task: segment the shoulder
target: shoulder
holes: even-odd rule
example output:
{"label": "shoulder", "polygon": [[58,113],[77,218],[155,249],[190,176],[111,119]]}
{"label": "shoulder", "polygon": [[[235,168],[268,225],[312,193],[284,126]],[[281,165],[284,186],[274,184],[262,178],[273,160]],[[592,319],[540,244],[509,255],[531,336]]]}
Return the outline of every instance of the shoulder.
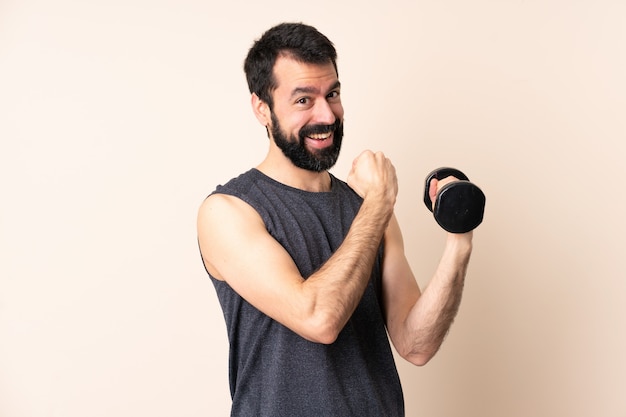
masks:
{"label": "shoulder", "polygon": [[245,228],[263,224],[259,214],[249,198],[250,190],[258,180],[258,172],[252,169],[230,180],[223,185],[218,185],[214,191],[202,202],[198,210],[197,224],[200,241],[209,236],[214,239],[231,235],[239,228]]}
{"label": "shoulder", "polygon": [[259,214],[240,196],[226,193],[215,192],[208,196],[201,204],[198,211],[198,221],[199,231],[206,230],[201,227],[211,225],[214,227],[246,221],[253,221],[260,220]]}
{"label": "shoulder", "polygon": [[210,275],[219,280],[225,280],[216,266],[218,259],[228,253],[235,253],[244,246],[247,241],[251,241],[253,236],[258,236],[266,233],[264,223],[258,213],[247,203],[234,195],[215,193],[206,198],[199,207],[197,218],[197,237],[200,250],[205,266]]}
{"label": "shoulder", "polygon": [[254,169],[251,169],[243,173],[238,176],[231,179],[224,184],[218,185],[212,194],[221,193],[236,195],[246,194],[254,184],[258,182],[261,176],[260,176],[258,171]]}
{"label": "shoulder", "polygon": [[205,199],[201,204],[199,210],[199,216],[203,218],[209,218],[217,216],[222,217],[230,214],[237,215],[242,211],[247,211],[246,208],[251,205],[249,198],[250,191],[259,180],[256,170],[252,169],[231,179],[225,183],[217,186]]}

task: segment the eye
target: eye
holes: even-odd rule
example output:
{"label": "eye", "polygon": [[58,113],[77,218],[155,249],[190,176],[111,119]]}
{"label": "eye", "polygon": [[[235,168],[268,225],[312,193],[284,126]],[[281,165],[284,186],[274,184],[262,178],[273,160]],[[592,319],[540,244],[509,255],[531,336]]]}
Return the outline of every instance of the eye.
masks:
{"label": "eye", "polygon": [[337,90],[333,90],[335,91],[331,91],[327,96],[327,99],[338,99],[340,94],[341,93]]}
{"label": "eye", "polygon": [[307,97],[302,97],[298,99],[297,98],[296,103],[299,104],[305,105],[308,104],[310,101],[311,100]]}

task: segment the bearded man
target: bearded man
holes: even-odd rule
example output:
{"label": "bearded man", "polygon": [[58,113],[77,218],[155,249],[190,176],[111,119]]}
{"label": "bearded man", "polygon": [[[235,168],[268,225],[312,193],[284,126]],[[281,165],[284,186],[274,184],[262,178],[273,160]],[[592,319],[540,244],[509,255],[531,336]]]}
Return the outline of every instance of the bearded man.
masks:
{"label": "bearded man", "polygon": [[[202,202],[198,217],[198,240],[204,265],[214,285],[223,311],[230,345],[229,372],[232,401],[231,416],[267,417],[328,416],[404,416],[403,394],[389,339],[401,357],[417,365],[425,364],[436,354],[457,312],[472,247],[472,233],[448,234],[441,261],[427,287],[421,292],[405,256],[402,236],[394,211],[398,186],[394,166],[383,153],[366,150],[357,157],[345,182],[328,172],[337,160],[343,137],[343,111],[335,48],[328,38],[312,27],[299,23],[282,23],[268,30],[251,46],[244,65],[254,114],[269,136],[269,149],[264,159],[255,167],[218,187]],[[431,194],[454,178],[432,182]]]}

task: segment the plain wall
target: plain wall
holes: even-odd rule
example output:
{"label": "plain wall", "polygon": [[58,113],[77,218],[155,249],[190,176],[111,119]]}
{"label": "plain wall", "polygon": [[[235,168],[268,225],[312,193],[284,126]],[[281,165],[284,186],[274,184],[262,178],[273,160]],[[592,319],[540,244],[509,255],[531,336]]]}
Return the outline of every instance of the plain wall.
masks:
{"label": "plain wall", "polygon": [[267,28],[282,21],[302,21],[316,26],[336,43],[346,125],[343,153],[334,173],[344,179],[354,157],[364,149],[383,150],[395,163],[401,187],[396,211],[404,232],[408,256],[421,285],[426,286],[441,253],[444,236],[421,201],[424,176],[437,166],[450,165],[462,169],[488,195],[485,221],[475,233],[475,246],[460,313],[440,353],[422,369],[397,360],[406,395],[407,416],[454,417],[626,417],[625,257],[626,205],[623,189],[626,124],[626,3],[620,0],[417,1],[215,2],[192,0],[96,0],[86,1],[0,0],[0,417],[49,417],[226,416],[229,408],[226,331],[214,290],[202,266],[196,244],[195,218],[200,202],[214,187],[260,162],[268,148],[265,133],[252,114],[241,64],[250,45]]}

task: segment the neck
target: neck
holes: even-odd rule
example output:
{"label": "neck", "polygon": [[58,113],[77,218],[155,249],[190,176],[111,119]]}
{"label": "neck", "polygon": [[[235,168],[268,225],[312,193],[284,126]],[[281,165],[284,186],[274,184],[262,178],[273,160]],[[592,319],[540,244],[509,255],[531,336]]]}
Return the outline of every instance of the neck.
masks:
{"label": "neck", "polygon": [[295,166],[291,161],[286,160],[281,163],[277,161],[273,161],[268,157],[262,163],[257,166],[258,170],[273,179],[288,186],[310,192],[325,192],[330,191],[331,185],[330,174],[326,171],[318,172],[306,170]]}

